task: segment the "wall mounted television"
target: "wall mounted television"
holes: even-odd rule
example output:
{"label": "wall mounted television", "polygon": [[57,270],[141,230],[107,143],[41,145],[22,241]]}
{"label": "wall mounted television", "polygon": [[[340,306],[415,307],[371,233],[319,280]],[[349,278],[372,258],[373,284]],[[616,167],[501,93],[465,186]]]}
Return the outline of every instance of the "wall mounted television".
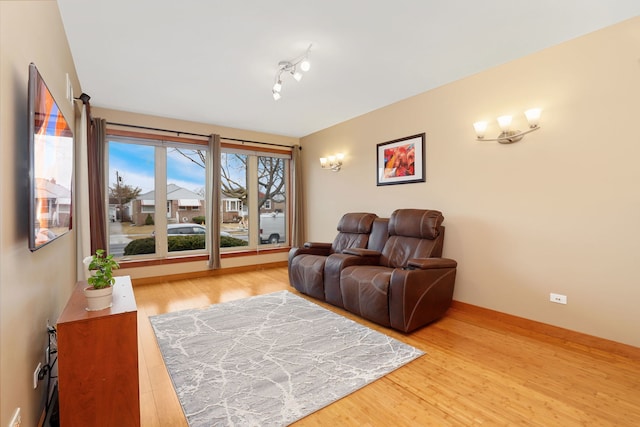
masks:
{"label": "wall mounted television", "polygon": [[29,250],[34,251],[54,241],[72,229],[72,197],[74,154],[74,140],[73,133],[68,122],[65,118],[35,65],[31,63],[29,67],[28,98],[28,117],[29,151],[30,162],[29,167]]}

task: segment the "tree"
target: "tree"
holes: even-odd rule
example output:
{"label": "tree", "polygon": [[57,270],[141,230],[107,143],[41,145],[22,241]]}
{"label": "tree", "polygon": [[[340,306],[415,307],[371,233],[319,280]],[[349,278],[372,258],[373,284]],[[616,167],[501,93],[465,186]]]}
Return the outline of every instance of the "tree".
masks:
{"label": "tree", "polygon": [[[258,156],[259,210],[268,200],[285,201],[285,159],[266,156]],[[247,205],[246,175],[248,156],[244,154],[228,153],[222,153],[221,164],[221,191],[224,195],[241,200],[243,204]],[[177,152],[203,168],[205,167],[205,152],[201,150],[186,150],[175,148]]]}
{"label": "tree", "polygon": [[285,194],[284,190],[285,180],[284,159],[280,158],[259,156],[258,161],[259,208],[260,210],[266,201],[271,199],[279,202],[285,200]]}
{"label": "tree", "polygon": [[138,187],[134,187],[130,185],[124,184],[121,176],[120,176],[116,170],[116,181],[115,185],[109,187],[109,204],[116,204],[119,208],[120,215],[120,219],[122,222],[123,205],[128,203],[135,198],[140,194],[142,190]]}

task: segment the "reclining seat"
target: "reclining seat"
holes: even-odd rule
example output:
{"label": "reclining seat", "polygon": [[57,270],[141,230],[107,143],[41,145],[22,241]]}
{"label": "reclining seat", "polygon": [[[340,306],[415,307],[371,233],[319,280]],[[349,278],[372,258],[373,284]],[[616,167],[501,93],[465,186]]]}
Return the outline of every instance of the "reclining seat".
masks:
{"label": "reclining seat", "polygon": [[[340,277],[342,269],[348,266],[357,265],[378,265],[380,254],[388,238],[388,218],[375,218],[371,230],[366,248],[345,248],[342,253],[333,253],[326,260],[324,268],[324,297],[325,301],[339,307],[344,308],[340,286]],[[346,253],[352,250],[357,252],[358,256]]]}
{"label": "reclining seat", "polygon": [[[389,219],[389,236],[379,256],[377,265],[352,265],[344,268],[340,275],[340,288],[345,309],[371,321],[407,333],[425,325],[441,317],[448,309],[452,300],[457,264],[454,260],[441,258],[444,237],[443,216],[438,210],[401,209],[394,212]],[[348,249],[343,253],[371,257],[371,251],[353,249]]]}
{"label": "reclining seat", "polygon": [[291,285],[300,292],[319,299],[325,300],[324,281],[324,269],[326,260],[329,255],[342,252],[345,248],[363,248],[367,246],[373,222],[377,215],[370,213],[347,213],[342,217],[337,226],[338,234],[332,243],[306,242],[302,248],[292,248],[289,253],[288,272]]}

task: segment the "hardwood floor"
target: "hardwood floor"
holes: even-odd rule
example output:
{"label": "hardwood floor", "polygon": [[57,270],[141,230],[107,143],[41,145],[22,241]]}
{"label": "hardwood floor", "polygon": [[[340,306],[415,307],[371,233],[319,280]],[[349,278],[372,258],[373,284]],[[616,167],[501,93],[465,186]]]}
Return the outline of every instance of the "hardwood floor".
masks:
{"label": "hardwood floor", "polygon": [[[640,349],[587,336],[456,302],[444,318],[409,335],[382,328],[329,305],[320,303],[325,307],[424,350],[427,354],[337,402],[297,422],[294,426],[508,426],[514,425],[551,426],[640,426]],[[142,426],[188,426],[161,357],[148,317],[155,314],[208,305],[286,289],[301,296],[289,285],[286,268],[273,268],[263,270],[134,286],[138,308],[141,415]]]}

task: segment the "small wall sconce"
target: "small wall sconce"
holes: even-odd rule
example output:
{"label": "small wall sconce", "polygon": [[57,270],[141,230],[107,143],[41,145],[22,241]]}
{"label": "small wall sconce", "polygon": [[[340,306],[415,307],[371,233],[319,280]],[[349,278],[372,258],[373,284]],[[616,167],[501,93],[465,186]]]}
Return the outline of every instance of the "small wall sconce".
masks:
{"label": "small wall sconce", "polygon": [[541,108],[533,108],[524,112],[525,115],[529,124],[529,129],[525,131],[511,130],[511,126],[512,116],[501,116],[497,118],[501,131],[497,138],[493,139],[485,139],[484,137],[487,127],[487,121],[482,121],[474,123],[474,127],[477,136],[477,140],[482,141],[496,141],[503,144],[507,144],[519,141],[523,138],[523,136],[540,128],[539,123],[541,112]]}
{"label": "small wall sconce", "polygon": [[322,168],[336,172],[341,170],[342,163],[345,155],[341,153],[337,153],[337,154],[329,156],[325,158],[325,157],[320,158],[320,163]]}

